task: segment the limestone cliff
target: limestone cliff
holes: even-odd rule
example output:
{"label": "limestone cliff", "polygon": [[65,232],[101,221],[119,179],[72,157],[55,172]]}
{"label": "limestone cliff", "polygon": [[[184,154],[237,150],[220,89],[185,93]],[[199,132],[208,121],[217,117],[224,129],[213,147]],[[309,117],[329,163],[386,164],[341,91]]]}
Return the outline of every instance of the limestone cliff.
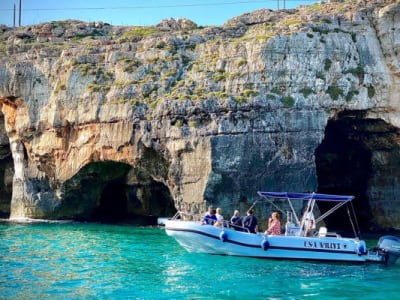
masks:
{"label": "limestone cliff", "polygon": [[[229,20],[223,26],[201,28],[189,20],[166,20],[153,27],[114,27],[107,24],[63,21],[13,29],[0,27],[0,94],[4,125],[2,144],[2,172],[4,180],[0,210],[12,218],[89,219],[120,218],[144,215],[171,215],[174,209],[186,208],[198,213],[206,203],[221,206],[227,218],[235,207],[243,211],[257,199],[256,190],[316,191],[357,195],[356,209],[361,213],[361,225],[400,229],[400,206],[397,185],[400,175],[399,167],[400,25],[400,5],[394,1],[359,1],[349,0],[303,6],[292,10],[261,10]],[[262,219],[271,212],[267,204],[258,204],[257,215]],[[10,173],[11,154],[14,168]],[[12,173],[12,198],[10,191]]]}

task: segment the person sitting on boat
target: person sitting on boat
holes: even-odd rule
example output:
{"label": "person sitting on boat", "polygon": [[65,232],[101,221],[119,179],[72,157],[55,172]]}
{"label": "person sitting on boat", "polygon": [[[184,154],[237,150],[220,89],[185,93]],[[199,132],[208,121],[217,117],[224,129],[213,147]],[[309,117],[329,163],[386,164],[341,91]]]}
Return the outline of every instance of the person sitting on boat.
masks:
{"label": "person sitting on boat", "polygon": [[268,223],[267,229],[265,232],[265,234],[272,235],[280,235],[281,233],[281,224],[279,219],[279,215],[276,211],[271,214],[271,218],[269,218]]}
{"label": "person sitting on boat", "polygon": [[209,206],[208,211],[203,218],[202,224],[203,222],[203,224],[214,225],[214,224],[217,220],[217,218],[215,214],[215,210],[214,210],[213,206]]}
{"label": "person sitting on boat", "polygon": [[247,212],[247,216],[244,218],[243,223],[243,227],[247,229],[250,233],[256,233],[257,225],[257,219],[253,214],[253,210],[251,209],[250,208]]}
{"label": "person sitting on boat", "polygon": [[314,215],[311,209],[309,207],[307,211],[304,215],[304,236],[311,236],[313,235],[316,228],[315,219]]}
{"label": "person sitting on boat", "polygon": [[216,210],[216,215],[215,213],[216,219],[216,223],[215,221],[214,226],[223,226],[224,220],[224,218],[221,213],[221,208],[218,207]]}
{"label": "person sitting on boat", "polygon": [[242,224],[242,218],[240,216],[239,210],[235,210],[233,215],[230,220],[230,223],[234,229],[239,230],[241,229],[243,225]]}

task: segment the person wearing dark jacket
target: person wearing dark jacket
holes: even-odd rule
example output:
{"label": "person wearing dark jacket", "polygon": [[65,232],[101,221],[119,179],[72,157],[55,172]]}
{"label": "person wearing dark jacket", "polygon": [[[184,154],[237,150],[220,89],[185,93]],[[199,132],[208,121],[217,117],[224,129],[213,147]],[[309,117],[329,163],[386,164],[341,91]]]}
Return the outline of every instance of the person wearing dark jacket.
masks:
{"label": "person wearing dark jacket", "polygon": [[250,233],[256,233],[257,223],[257,219],[253,214],[253,210],[251,209],[250,208],[247,212],[247,216],[244,218],[243,223],[243,227],[247,229]]}
{"label": "person wearing dark jacket", "polygon": [[235,230],[238,230],[242,229],[242,218],[240,216],[239,210],[235,210],[233,215],[230,220],[230,223]]}

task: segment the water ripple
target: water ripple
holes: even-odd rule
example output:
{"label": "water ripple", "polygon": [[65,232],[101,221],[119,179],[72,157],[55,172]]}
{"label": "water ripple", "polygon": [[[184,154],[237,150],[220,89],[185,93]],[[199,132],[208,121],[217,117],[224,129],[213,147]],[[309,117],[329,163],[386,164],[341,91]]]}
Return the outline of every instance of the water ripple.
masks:
{"label": "water ripple", "polygon": [[356,299],[361,293],[363,299],[396,298],[400,290],[397,279],[400,267],[388,268],[376,265],[366,265],[356,266],[286,261],[262,260],[236,257],[195,254],[188,253],[184,250],[160,228],[154,228],[93,224],[67,223],[63,224],[51,223],[19,224],[0,223],[0,299],[203,299],[321,299]]}

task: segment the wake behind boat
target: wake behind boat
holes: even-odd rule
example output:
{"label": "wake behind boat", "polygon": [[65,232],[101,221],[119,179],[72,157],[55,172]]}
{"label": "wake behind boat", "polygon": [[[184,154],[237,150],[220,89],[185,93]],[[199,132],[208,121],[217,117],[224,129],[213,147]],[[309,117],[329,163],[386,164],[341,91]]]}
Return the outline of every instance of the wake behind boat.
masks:
{"label": "wake behind boat", "polygon": [[[179,211],[172,219],[168,219],[165,223],[165,229],[167,234],[172,237],[182,246],[190,252],[272,259],[291,259],[348,262],[354,263],[375,262],[389,264],[395,263],[400,255],[400,239],[393,236],[384,236],[380,238],[376,247],[367,250],[366,242],[357,237],[357,233],[354,229],[354,238],[344,237],[334,232],[329,232],[326,227],[320,226],[318,231],[309,236],[305,227],[306,214],[313,211],[319,201],[332,203],[332,208],[315,220],[316,225],[320,223],[328,216],[344,205],[352,202],[353,196],[347,196],[310,193],[263,192],[257,192],[262,199],[269,201],[276,208],[286,215],[287,221],[284,231],[281,235],[272,235],[260,233],[250,233],[243,228],[239,228],[227,222],[217,226],[203,224],[200,217],[192,214]],[[293,201],[303,201],[306,209],[303,215],[299,218],[294,207],[299,205],[293,205]],[[282,204],[283,199],[286,203],[285,207],[289,209],[286,213],[276,203]]]}

